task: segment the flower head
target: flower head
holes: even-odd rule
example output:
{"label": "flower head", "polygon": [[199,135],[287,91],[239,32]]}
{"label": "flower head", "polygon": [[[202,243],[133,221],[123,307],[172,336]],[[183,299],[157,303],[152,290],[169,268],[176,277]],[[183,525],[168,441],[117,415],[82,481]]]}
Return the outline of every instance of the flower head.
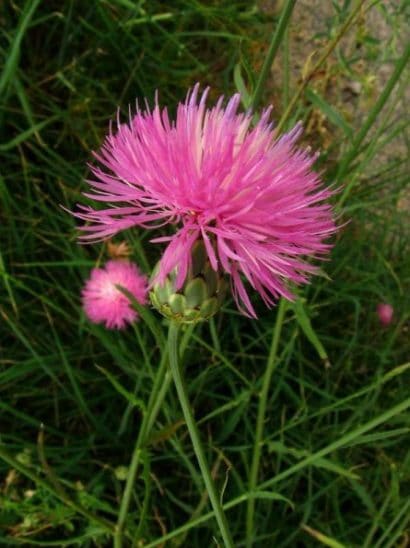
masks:
{"label": "flower head", "polygon": [[325,255],[331,246],[325,241],[335,230],[331,207],[325,202],[332,192],[322,186],[319,176],[310,169],[317,156],[296,148],[295,144],[302,131],[300,124],[284,135],[277,137],[269,120],[271,108],[264,111],[256,124],[252,125],[253,113],[239,113],[240,95],[236,94],[223,106],[222,96],[212,108],[206,108],[207,90],[200,96],[198,84],[188,94],[185,102],[178,105],[175,121],[171,121],[166,108],[161,110],[157,101],[153,110],[138,111],[126,124],[118,123],[117,131],[108,135],[100,152],[95,155],[100,165],[91,168],[95,179],[89,181],[92,192],[85,195],[110,206],[99,210],[83,206],[76,216],[92,223],[83,227],[82,241],[95,241],[107,238],[124,229],[136,226],[150,229],[169,224],[174,226],[173,234],[151,240],[167,243],[158,271],[157,282],[164,283],[167,275],[177,269],[176,287],[182,287],[190,267],[192,246],[199,239],[203,241],[212,268],[230,276],[233,294],[240,309],[249,315],[256,316],[242,278],[247,280],[269,306],[280,296],[293,299],[287,282],[306,283],[309,275],[318,270],[305,259]]}
{"label": "flower head", "polygon": [[377,306],[377,313],[380,323],[384,326],[388,326],[392,322],[394,311],[393,307],[389,304],[385,303],[379,303]]}
{"label": "flower head", "polygon": [[138,318],[136,311],[132,308],[129,299],[118,289],[117,285],[122,287],[129,291],[140,304],[146,304],[147,298],[147,278],[139,270],[135,264],[124,260],[109,260],[103,268],[94,268],[82,292],[83,308],[88,318],[95,323],[104,323],[107,328],[114,329],[124,328],[127,323],[131,323]]}

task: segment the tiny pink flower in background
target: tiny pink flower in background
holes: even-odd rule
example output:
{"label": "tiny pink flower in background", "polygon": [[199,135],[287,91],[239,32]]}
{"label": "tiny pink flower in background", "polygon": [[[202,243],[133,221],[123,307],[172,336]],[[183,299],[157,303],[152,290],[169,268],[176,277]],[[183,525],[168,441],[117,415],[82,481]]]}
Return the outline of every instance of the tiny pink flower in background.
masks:
{"label": "tiny pink flower in background", "polygon": [[109,260],[103,268],[95,268],[91,271],[91,275],[82,292],[82,298],[83,308],[88,318],[94,323],[103,323],[109,329],[123,329],[127,323],[131,323],[138,319],[138,314],[132,307],[129,300],[115,285],[121,286],[128,290],[140,304],[144,305],[147,301],[147,288],[148,284],[146,276],[141,273],[136,265],[126,260]]}
{"label": "tiny pink flower in background", "polygon": [[389,304],[385,303],[379,303],[377,306],[377,313],[380,323],[384,326],[388,326],[392,322],[394,311],[393,307]]}
{"label": "tiny pink flower in background", "polygon": [[230,276],[233,295],[241,311],[250,316],[256,316],[243,280],[259,293],[267,305],[272,305],[280,296],[293,299],[288,283],[303,284],[319,269],[310,263],[311,258],[323,258],[332,246],[325,240],[336,231],[331,206],[325,202],[333,192],[323,186],[318,174],[311,170],[317,156],[295,147],[303,128],[299,123],[288,133],[278,136],[269,120],[271,109],[264,110],[256,124],[252,126],[252,112],[239,113],[240,95],[235,94],[224,107],[222,96],[212,108],[206,108],[208,89],[200,96],[198,84],[188,94],[185,102],[178,105],[175,122],[170,119],[166,108],[160,109],[157,100],[153,110],[137,111],[126,124],[118,122],[116,133],[110,131],[99,153],[94,154],[100,165],[92,167],[93,180],[88,181],[92,191],[86,196],[109,205],[99,210],[84,206],[75,215],[91,224],[82,225],[82,241],[99,241],[110,237],[122,230],[136,226],[146,229],[155,229],[167,225],[173,225],[172,234],[156,238],[151,241],[168,244],[161,259],[156,281],[162,283],[170,272],[177,268],[177,289],[182,287],[191,263],[191,249],[196,240],[202,239],[212,268]]}

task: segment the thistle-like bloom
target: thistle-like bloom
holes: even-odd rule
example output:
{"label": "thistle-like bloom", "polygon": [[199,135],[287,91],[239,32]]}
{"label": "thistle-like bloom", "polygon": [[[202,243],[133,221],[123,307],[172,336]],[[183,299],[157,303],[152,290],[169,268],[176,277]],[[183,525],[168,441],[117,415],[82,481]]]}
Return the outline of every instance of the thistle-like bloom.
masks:
{"label": "thistle-like bloom", "polygon": [[83,226],[82,241],[96,241],[110,237],[122,230],[135,226],[151,229],[169,224],[173,226],[172,234],[151,240],[168,244],[160,262],[157,281],[162,284],[170,272],[177,268],[176,287],[182,287],[191,263],[191,248],[196,240],[203,239],[212,268],[230,276],[233,294],[240,310],[253,317],[255,313],[244,284],[244,278],[260,294],[267,305],[272,305],[280,296],[293,299],[288,282],[306,283],[310,274],[318,270],[306,259],[325,255],[331,246],[325,241],[335,230],[331,207],[324,202],[333,193],[322,185],[319,176],[311,170],[316,157],[307,150],[296,149],[295,143],[303,131],[300,123],[288,133],[277,136],[269,120],[271,107],[264,111],[256,125],[252,124],[252,112],[239,113],[240,96],[236,93],[224,107],[222,96],[213,108],[206,108],[207,90],[199,97],[197,84],[188,94],[185,102],[178,105],[175,121],[171,121],[166,108],[161,110],[157,101],[153,110],[137,111],[126,124],[118,123],[117,131],[108,135],[100,152],[95,154],[100,166],[92,167],[94,179],[89,182],[93,192],[85,195],[97,201],[110,204],[108,208],[97,210],[83,206],[76,216],[92,224]]}
{"label": "thistle-like bloom", "polygon": [[392,322],[394,311],[393,307],[389,304],[385,303],[379,303],[377,306],[377,313],[380,323],[384,326],[388,326]]}
{"label": "thistle-like bloom", "polygon": [[139,270],[135,264],[125,260],[109,260],[103,268],[94,268],[82,292],[83,309],[90,320],[95,323],[103,323],[108,329],[123,329],[127,323],[132,323],[138,319],[138,314],[132,307],[129,299],[116,286],[120,286],[129,291],[140,304],[145,305],[147,301],[147,290],[148,282],[146,277]]}

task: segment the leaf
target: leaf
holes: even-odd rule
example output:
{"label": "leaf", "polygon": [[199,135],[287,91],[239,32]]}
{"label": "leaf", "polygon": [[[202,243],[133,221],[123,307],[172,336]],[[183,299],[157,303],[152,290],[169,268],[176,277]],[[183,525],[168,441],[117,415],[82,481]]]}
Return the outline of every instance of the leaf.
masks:
{"label": "leaf", "polygon": [[302,523],[301,528],[309,534],[314,538],[326,546],[328,546],[331,548],[345,548],[345,546],[334,539],[325,535],[319,531],[308,526]]}
{"label": "leaf", "polygon": [[107,378],[118,393],[122,395],[128,401],[134,406],[139,408],[143,412],[145,413],[146,409],[144,402],[133,394],[123,387],[113,375],[101,366],[95,365],[97,369],[103,373]]}
{"label": "leaf", "polygon": [[[310,464],[314,467],[325,469],[344,477],[354,480],[360,479],[360,476],[356,474],[327,458],[319,457]],[[300,460],[311,456],[310,452],[306,450],[303,450],[286,447],[282,442],[270,442],[268,445],[269,452],[287,454],[291,455]]]}
{"label": "leaf", "polygon": [[290,505],[292,509],[294,509],[294,505],[291,500],[280,494],[276,492],[267,491],[261,490],[257,490],[259,491],[253,491],[248,493],[248,498],[253,498],[265,500],[275,500],[285,502]]}
{"label": "leaf", "polygon": [[392,378],[405,372],[409,369],[410,369],[410,361],[399,366],[397,366],[385,374],[382,379],[382,383]]}
{"label": "leaf", "polygon": [[298,299],[292,306],[296,316],[296,320],[307,338],[311,343],[317,352],[319,356],[324,363],[326,367],[330,367],[330,362],[326,351],[323,345],[319,339],[311,324],[310,319],[307,314],[302,299]]}
{"label": "leaf", "polygon": [[185,424],[185,421],[181,419],[171,424],[152,434],[148,440],[147,445],[157,445],[162,442],[166,441],[174,436],[174,435],[179,428]]}
{"label": "leaf", "polygon": [[317,459],[313,464],[314,467],[322,468],[335,473],[341,476],[347,477],[347,478],[356,480],[360,479],[360,476],[348,470],[326,458],[321,457]]}
{"label": "leaf", "polygon": [[21,44],[25,33],[36,10],[40,3],[40,0],[29,0],[24,6],[13,41],[11,43],[10,48],[5,58],[6,60],[3,70],[0,74],[0,95],[2,95],[8,85],[13,79],[17,69],[20,56]]}
{"label": "leaf", "polygon": [[30,128],[22,132],[17,136],[6,143],[0,145],[0,151],[4,152],[17,146],[29,139],[33,134],[35,134],[45,127],[59,118],[57,114],[45,120],[36,124]]}
{"label": "leaf", "polygon": [[245,109],[249,108],[251,104],[251,96],[247,89],[246,85],[243,78],[241,70],[241,63],[236,63],[233,76],[236,89],[240,93],[241,97],[241,101]]}
{"label": "leaf", "polygon": [[332,124],[336,126],[344,132],[347,137],[352,138],[353,134],[352,129],[341,114],[337,111],[321,96],[310,88],[306,89],[306,96],[313,105],[321,111]]}

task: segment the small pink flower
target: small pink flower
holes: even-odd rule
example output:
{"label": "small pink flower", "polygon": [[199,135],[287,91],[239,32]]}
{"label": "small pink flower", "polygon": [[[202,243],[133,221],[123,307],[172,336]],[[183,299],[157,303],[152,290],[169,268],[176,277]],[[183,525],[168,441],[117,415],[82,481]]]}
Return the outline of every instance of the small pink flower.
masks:
{"label": "small pink flower", "polygon": [[384,326],[387,326],[392,322],[394,311],[393,307],[389,304],[385,303],[379,303],[377,307],[377,312],[380,323]]}
{"label": "small pink flower", "polygon": [[272,305],[280,297],[294,299],[288,283],[307,283],[309,276],[319,270],[311,263],[310,258],[323,258],[332,246],[326,241],[336,230],[331,206],[325,202],[333,193],[322,184],[318,174],[311,170],[317,156],[295,146],[302,132],[300,123],[288,133],[277,135],[270,120],[270,108],[262,112],[258,122],[253,126],[253,113],[239,113],[240,95],[236,93],[224,107],[222,96],[212,108],[206,108],[208,89],[200,96],[198,84],[188,94],[185,102],[178,105],[175,122],[170,119],[166,108],[160,109],[157,101],[153,110],[137,111],[127,124],[118,122],[117,131],[109,133],[99,153],[94,154],[100,165],[91,167],[95,179],[88,181],[91,189],[87,196],[106,205],[102,210],[84,206],[75,215],[88,223],[81,227],[85,234],[81,237],[83,241],[96,241],[108,238],[122,230],[136,226],[151,229],[173,224],[172,232],[151,241],[167,243],[160,265],[156,282],[162,283],[170,272],[177,268],[176,289],[182,287],[191,263],[191,249],[196,240],[203,239],[212,268],[230,276],[233,295],[240,309],[247,315],[256,316],[243,280],[258,292],[267,305]]}
{"label": "small pink flower", "polygon": [[136,265],[126,260],[109,260],[103,268],[94,268],[89,279],[86,283],[82,293],[83,308],[88,318],[95,323],[104,323],[107,328],[114,329],[123,329],[127,323],[131,323],[138,319],[138,314],[132,307],[129,300],[115,285],[121,286],[128,290],[140,304],[144,305],[147,301],[147,279],[145,275],[141,274]]}

